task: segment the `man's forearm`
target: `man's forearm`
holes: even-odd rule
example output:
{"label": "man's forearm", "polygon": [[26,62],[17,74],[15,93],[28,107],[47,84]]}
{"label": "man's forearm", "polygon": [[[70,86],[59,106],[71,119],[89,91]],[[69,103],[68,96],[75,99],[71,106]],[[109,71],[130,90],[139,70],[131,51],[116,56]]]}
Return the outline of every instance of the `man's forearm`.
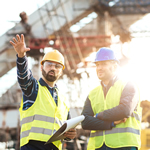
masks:
{"label": "man's forearm", "polygon": [[97,117],[99,120],[110,121],[116,121],[121,120],[125,118],[128,118],[129,116],[128,112],[130,111],[127,109],[130,109],[121,105],[118,106],[111,109],[106,110],[102,112],[98,113]]}
{"label": "man's forearm", "polygon": [[28,61],[26,56],[22,58],[17,57],[17,74],[18,82],[23,92],[26,96],[30,95],[32,90],[33,85],[32,84],[34,79],[31,72],[28,68]]}
{"label": "man's forearm", "polygon": [[90,116],[85,116],[85,120],[80,124],[82,124],[82,128],[86,130],[108,130],[112,129],[112,122],[110,121],[104,121],[100,120],[97,118]]}
{"label": "man's forearm", "polygon": [[97,119],[99,118],[94,117],[94,114],[92,109],[91,106],[90,100],[87,98],[82,112],[82,115],[86,116],[85,117],[84,121],[80,124],[82,124],[82,128],[86,130],[108,130],[112,128],[111,124],[113,123],[110,121],[104,121]]}
{"label": "man's forearm", "polygon": [[98,116],[99,119],[101,120],[114,121],[121,120],[125,118],[128,118],[132,114],[136,107],[139,101],[139,94],[137,89],[133,84],[129,82],[125,87],[122,93],[120,100],[120,104],[117,106],[111,109],[109,109],[99,113]]}

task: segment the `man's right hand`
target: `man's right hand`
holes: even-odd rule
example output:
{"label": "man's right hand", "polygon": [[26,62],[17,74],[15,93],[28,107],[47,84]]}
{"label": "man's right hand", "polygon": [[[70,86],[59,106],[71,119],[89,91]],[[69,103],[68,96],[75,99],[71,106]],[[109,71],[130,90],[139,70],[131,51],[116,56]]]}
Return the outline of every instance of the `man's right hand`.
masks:
{"label": "man's right hand", "polygon": [[115,126],[116,125],[121,123],[125,123],[127,119],[128,118],[124,118],[124,119],[116,121],[114,121]]}
{"label": "man's right hand", "polygon": [[30,51],[30,48],[26,48],[26,46],[24,40],[24,36],[25,35],[21,34],[21,39],[20,37],[17,33],[16,37],[17,38],[13,37],[13,41],[10,41],[10,42],[14,48],[18,55],[18,57],[22,58],[23,57],[25,56],[27,51]]}

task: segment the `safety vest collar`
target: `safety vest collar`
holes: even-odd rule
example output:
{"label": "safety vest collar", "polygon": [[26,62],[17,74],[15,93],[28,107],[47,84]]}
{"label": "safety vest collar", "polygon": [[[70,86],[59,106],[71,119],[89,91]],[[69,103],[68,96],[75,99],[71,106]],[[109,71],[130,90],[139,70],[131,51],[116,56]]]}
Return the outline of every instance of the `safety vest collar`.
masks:
{"label": "safety vest collar", "polygon": [[97,131],[93,133],[91,131],[90,136],[90,137],[103,136],[103,131],[101,130],[99,131]]}

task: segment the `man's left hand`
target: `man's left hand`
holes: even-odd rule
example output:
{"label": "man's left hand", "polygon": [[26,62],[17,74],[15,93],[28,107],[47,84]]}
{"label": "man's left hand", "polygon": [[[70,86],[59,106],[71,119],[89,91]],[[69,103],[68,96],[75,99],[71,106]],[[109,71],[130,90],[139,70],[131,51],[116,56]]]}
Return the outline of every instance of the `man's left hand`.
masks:
{"label": "man's left hand", "polygon": [[76,137],[76,130],[73,128],[64,133],[64,136],[68,138],[73,139]]}
{"label": "man's left hand", "polygon": [[115,126],[116,125],[121,123],[125,123],[127,120],[127,118],[125,118],[123,119],[118,121],[114,121]]}

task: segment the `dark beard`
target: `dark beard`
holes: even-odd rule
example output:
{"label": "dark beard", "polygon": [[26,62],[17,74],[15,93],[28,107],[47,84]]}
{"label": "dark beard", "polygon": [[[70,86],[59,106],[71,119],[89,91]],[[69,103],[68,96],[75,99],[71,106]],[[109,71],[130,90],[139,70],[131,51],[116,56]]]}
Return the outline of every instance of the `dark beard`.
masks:
{"label": "dark beard", "polygon": [[[49,71],[46,75],[46,73],[44,69],[42,67],[42,74],[45,78],[47,81],[52,82],[56,81],[58,78],[58,76],[55,76],[55,73],[54,70]],[[51,72],[53,72],[54,74],[54,76],[48,74]]]}

